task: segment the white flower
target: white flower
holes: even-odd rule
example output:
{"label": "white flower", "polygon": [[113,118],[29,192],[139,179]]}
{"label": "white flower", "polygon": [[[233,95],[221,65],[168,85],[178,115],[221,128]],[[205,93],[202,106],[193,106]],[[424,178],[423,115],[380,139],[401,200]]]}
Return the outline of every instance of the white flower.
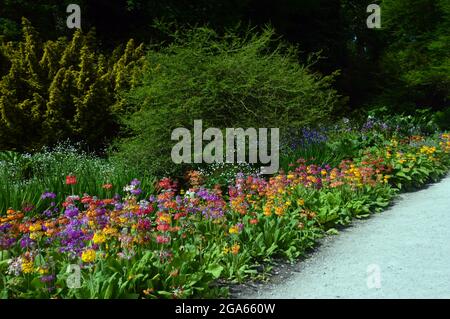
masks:
{"label": "white flower", "polygon": [[22,270],[22,259],[21,257],[17,257],[17,258],[10,259],[8,263],[8,268],[7,273],[11,275],[19,276]]}
{"label": "white flower", "polygon": [[126,186],[122,189],[126,192],[132,192],[130,191],[134,190],[135,186],[131,185],[128,185]]}
{"label": "white flower", "polygon": [[195,192],[187,191],[186,190],[185,197],[186,198],[192,198],[190,199],[194,198],[195,194]]}
{"label": "white flower", "polygon": [[139,205],[141,209],[144,209],[148,207],[149,203],[148,201],[143,199],[144,200],[139,201]]}

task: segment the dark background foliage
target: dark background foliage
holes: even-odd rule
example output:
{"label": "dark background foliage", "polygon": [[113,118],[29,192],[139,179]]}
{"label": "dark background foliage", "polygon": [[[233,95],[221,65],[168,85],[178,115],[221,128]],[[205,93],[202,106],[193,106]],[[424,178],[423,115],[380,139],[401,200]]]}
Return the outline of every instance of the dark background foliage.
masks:
{"label": "dark background foliage", "polygon": [[[40,34],[42,41],[55,40],[61,36],[71,37],[74,32],[66,27],[66,8],[69,3],[78,3],[82,9],[82,29],[86,32],[95,27],[97,40],[97,50],[106,54],[119,45],[123,45],[132,37],[136,43],[155,44],[170,43],[173,39],[155,25],[155,21],[161,21],[175,29],[187,26],[208,26],[220,34],[228,28],[239,26],[243,33],[250,26],[261,32],[269,23],[284,40],[298,47],[297,57],[300,64],[308,64],[308,57],[313,53],[319,53],[320,57],[310,69],[328,75],[339,69],[340,73],[333,85],[339,94],[349,98],[346,106],[340,108],[336,116],[361,113],[373,107],[386,107],[394,113],[404,112],[412,113],[418,108],[431,108],[439,113],[441,123],[445,126],[450,118],[449,104],[450,90],[450,2],[446,0],[346,0],[217,0],[170,0],[158,1],[136,0],[98,0],[94,1],[82,0],[0,0],[0,37],[5,42],[22,40],[21,18],[26,17]],[[378,30],[366,28],[367,4],[378,3],[382,9],[382,28]],[[8,60],[0,51],[0,75],[6,75],[10,67]],[[0,148],[11,148],[10,145],[0,145]]]}

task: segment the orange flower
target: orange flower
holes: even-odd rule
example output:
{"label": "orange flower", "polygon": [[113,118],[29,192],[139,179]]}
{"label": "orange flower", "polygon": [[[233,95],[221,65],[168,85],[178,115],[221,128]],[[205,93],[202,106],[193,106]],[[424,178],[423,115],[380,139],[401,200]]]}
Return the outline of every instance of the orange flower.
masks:
{"label": "orange flower", "polygon": [[154,291],[154,289],[153,288],[149,288],[144,290],[143,289],[143,293],[146,295],[149,295],[153,293]]}
{"label": "orange flower", "polygon": [[240,245],[236,244],[234,244],[231,248],[231,250],[232,254],[237,255],[239,253],[240,249]]}

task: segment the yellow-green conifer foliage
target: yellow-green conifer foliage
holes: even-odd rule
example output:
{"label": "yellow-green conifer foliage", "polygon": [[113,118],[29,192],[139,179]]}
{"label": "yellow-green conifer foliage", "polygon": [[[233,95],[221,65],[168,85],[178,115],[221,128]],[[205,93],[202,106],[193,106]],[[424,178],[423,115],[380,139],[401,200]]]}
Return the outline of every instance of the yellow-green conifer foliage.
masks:
{"label": "yellow-green conifer foliage", "polygon": [[124,48],[119,47],[109,56],[99,53],[95,46],[95,35],[91,30],[87,35],[77,30],[70,41],[64,38],[53,41],[42,42],[28,20],[22,19],[23,41],[16,43],[2,43],[0,47],[0,119],[0,149],[33,150],[45,145],[50,145],[60,140],[82,141],[92,148],[99,148],[118,132],[118,125],[113,111],[120,111],[119,92],[133,87],[137,82],[144,63],[144,53],[142,45],[136,46],[133,40],[129,41]]}

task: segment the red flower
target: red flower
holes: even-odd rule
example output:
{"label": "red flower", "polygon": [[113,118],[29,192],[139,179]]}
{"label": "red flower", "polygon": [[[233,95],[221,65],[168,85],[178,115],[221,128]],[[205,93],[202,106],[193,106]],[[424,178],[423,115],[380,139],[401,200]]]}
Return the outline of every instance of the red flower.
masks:
{"label": "red flower", "polygon": [[258,223],[258,220],[256,219],[252,219],[249,221],[251,222],[249,223],[253,225]]}
{"label": "red flower", "polygon": [[145,230],[150,229],[151,225],[150,221],[148,220],[139,220],[137,226],[138,229],[141,230]]}
{"label": "red flower", "polygon": [[172,180],[166,177],[162,179],[158,182],[158,185],[160,189],[169,190],[176,190],[177,188],[177,183],[176,181],[172,182]]}
{"label": "red flower", "polygon": [[67,177],[66,175],[66,184],[69,185],[73,185],[77,183],[77,181],[76,176],[72,175],[68,175]]}
{"label": "red flower", "polygon": [[108,190],[112,189],[113,185],[109,183],[105,184],[101,187]]}

